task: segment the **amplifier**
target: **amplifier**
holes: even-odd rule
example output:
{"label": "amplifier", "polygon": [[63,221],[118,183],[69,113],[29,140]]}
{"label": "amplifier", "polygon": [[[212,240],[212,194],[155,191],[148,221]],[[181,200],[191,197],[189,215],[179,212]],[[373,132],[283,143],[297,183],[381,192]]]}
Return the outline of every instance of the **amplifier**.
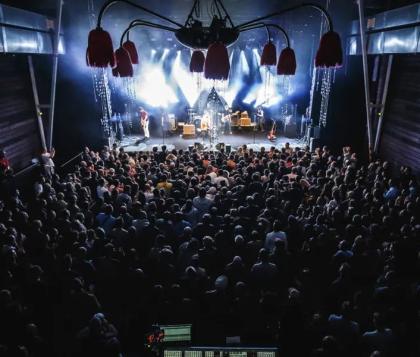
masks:
{"label": "amplifier", "polygon": [[195,127],[194,125],[186,124],[183,127],[183,136],[195,136]]}
{"label": "amplifier", "polygon": [[251,119],[249,117],[245,118],[242,117],[239,122],[239,126],[251,126]]}
{"label": "amplifier", "polygon": [[295,138],[297,134],[297,127],[295,123],[290,123],[286,125],[285,126],[285,136],[289,138]]}

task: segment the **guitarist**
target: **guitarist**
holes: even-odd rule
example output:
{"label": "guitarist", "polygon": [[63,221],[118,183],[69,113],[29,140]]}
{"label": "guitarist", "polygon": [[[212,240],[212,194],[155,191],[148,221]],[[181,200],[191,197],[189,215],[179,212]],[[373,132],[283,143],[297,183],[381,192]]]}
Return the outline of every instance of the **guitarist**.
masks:
{"label": "guitarist", "polygon": [[149,128],[149,117],[148,113],[143,109],[145,108],[140,107],[139,110],[140,122],[142,129],[143,129],[145,138],[144,139],[145,141],[149,141],[150,137]]}
{"label": "guitarist", "polygon": [[260,106],[257,108],[256,115],[256,121],[257,127],[258,127],[260,131],[264,132],[265,130],[265,123],[264,112],[262,106]]}

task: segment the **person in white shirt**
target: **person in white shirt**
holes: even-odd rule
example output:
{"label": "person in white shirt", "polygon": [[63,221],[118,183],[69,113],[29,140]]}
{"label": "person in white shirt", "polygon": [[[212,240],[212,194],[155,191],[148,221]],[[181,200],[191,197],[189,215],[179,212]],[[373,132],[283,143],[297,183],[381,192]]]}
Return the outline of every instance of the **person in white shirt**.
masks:
{"label": "person in white shirt", "polygon": [[271,253],[274,249],[275,247],[275,243],[278,239],[284,242],[285,249],[288,250],[287,240],[286,233],[282,231],[281,230],[281,225],[279,221],[275,220],[273,224],[273,231],[268,233],[265,239],[264,248]]}
{"label": "person in white shirt", "polygon": [[222,170],[219,170],[218,173],[217,177],[215,178],[215,182],[219,188],[221,186],[221,182],[225,182],[225,186],[229,186],[228,174]]}
{"label": "person in white shirt", "polygon": [[55,172],[55,165],[52,159],[54,158],[55,154],[55,150],[53,147],[49,153],[47,149],[44,149],[43,153],[41,154],[41,158],[45,173],[46,177],[51,177]]}
{"label": "person in white shirt", "polygon": [[210,176],[211,180],[211,183],[214,184],[217,177],[217,175],[214,171],[212,166],[210,165],[207,167],[206,176]]}
{"label": "person in white shirt", "polygon": [[40,177],[39,180],[36,181],[34,185],[34,189],[36,197],[38,197],[43,193],[44,189],[45,180],[44,177]]}
{"label": "person in white shirt", "polygon": [[108,192],[108,189],[106,187],[106,183],[104,179],[100,179],[99,181],[96,189],[97,197],[101,199],[104,199],[104,196],[105,192]]}

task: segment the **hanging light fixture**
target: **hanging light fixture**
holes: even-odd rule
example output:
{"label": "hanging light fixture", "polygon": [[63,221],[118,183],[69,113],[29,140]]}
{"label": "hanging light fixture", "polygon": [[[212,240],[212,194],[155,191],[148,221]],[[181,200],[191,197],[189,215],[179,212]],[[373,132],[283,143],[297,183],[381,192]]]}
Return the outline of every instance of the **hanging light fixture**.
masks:
{"label": "hanging light fixture", "polygon": [[115,60],[113,46],[111,38],[109,33],[98,26],[95,30],[90,31],[88,39],[88,46],[86,56],[88,66],[95,67],[104,68],[109,66],[114,67],[115,65]]}
{"label": "hanging light fixture", "polygon": [[135,45],[133,41],[127,40],[127,41],[123,43],[122,47],[128,52],[132,64],[139,64],[139,59],[137,50]]}
{"label": "hanging light fixture", "polygon": [[[306,3],[281,10],[235,26],[229,14],[224,7],[222,0],[212,0],[216,10],[210,26],[205,26],[193,15],[198,13],[200,5],[200,0],[195,0],[193,7],[187,18],[185,24],[181,24],[163,15],[128,0],[109,0],[102,7],[99,13],[96,29],[92,30],[89,35],[86,57],[88,65],[92,67],[114,67],[115,61],[111,38],[108,33],[101,28],[101,23],[104,13],[112,6],[118,3],[122,3],[132,6],[171,24],[175,27],[139,20],[135,20],[137,24],[149,27],[173,32],[178,40],[183,46],[196,50],[209,50],[204,62],[204,73],[206,78],[213,79],[228,79],[230,67],[227,47],[235,43],[241,32],[261,27],[276,26],[262,21],[305,7],[311,7],[320,11],[325,16],[330,30],[322,36],[315,61],[316,66],[329,68],[340,66],[343,61],[343,56],[340,37],[333,29],[332,19],[325,8],[316,4]],[[131,64],[138,64],[138,55],[134,43],[128,40],[120,45],[125,51],[117,50],[121,70],[114,70],[115,73],[130,74],[129,67],[126,63],[127,53]],[[288,45],[281,53],[277,67],[278,74],[293,75],[296,70],[296,58],[288,40]],[[270,39],[265,46],[261,59],[261,66],[273,66],[277,63],[276,49]],[[197,52],[191,59],[190,68],[200,73],[203,57]]]}
{"label": "hanging light fixture", "polygon": [[194,50],[192,54],[189,68],[191,73],[200,73],[204,72],[205,58],[205,57],[204,53],[200,50]]}
{"label": "hanging light fixture", "polygon": [[228,79],[230,70],[230,64],[228,52],[226,47],[223,43],[219,42],[215,42],[209,46],[204,66],[204,75],[206,79],[217,80],[224,80]]}
{"label": "hanging light fixture", "polygon": [[125,50],[122,46],[115,51],[116,66],[112,71],[114,76],[119,77],[132,77],[133,75],[133,68],[130,56],[127,50]]}
{"label": "hanging light fixture", "polygon": [[287,48],[283,49],[280,55],[277,67],[277,74],[280,75],[295,75],[297,66],[295,53],[294,50],[289,47],[285,47]]}
{"label": "hanging light fixture", "polygon": [[268,26],[265,26],[267,33],[268,41],[264,46],[260,61],[260,65],[263,66],[275,66],[277,62],[277,51],[275,45],[272,43],[271,39],[271,35]]}
{"label": "hanging light fixture", "polygon": [[341,67],[343,63],[343,55],[341,41],[340,36],[330,28],[330,30],[321,37],[319,48],[316,55],[315,64],[317,68],[324,67],[328,68],[335,67]]}
{"label": "hanging light fixture", "polygon": [[261,57],[260,65],[263,66],[275,66],[277,62],[277,53],[275,45],[269,40],[264,47],[263,50]]}

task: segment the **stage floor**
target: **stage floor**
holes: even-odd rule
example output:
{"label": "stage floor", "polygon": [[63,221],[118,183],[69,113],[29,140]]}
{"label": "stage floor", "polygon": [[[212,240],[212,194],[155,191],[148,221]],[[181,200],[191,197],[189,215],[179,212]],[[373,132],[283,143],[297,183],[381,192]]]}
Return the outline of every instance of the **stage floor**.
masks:
{"label": "stage floor", "polygon": [[[164,138],[160,137],[151,137],[148,143],[138,142],[144,137],[141,135],[133,135],[125,137],[120,143],[120,147],[124,148],[125,152],[151,151],[155,147],[159,148],[165,144],[168,150],[177,149],[188,149],[189,146],[195,143],[199,143],[203,145],[205,149],[211,149],[209,139],[203,141],[201,138],[184,138],[180,135],[175,134]],[[255,150],[260,150],[261,146],[268,150],[273,146],[277,148],[284,147],[285,143],[289,142],[292,147],[298,146],[302,147],[306,144],[301,140],[294,138],[287,138],[283,136],[279,136],[274,142],[267,139],[267,134],[259,132],[235,132],[231,135],[220,135],[218,143],[223,143],[226,145],[230,145],[233,151],[244,144]]]}

